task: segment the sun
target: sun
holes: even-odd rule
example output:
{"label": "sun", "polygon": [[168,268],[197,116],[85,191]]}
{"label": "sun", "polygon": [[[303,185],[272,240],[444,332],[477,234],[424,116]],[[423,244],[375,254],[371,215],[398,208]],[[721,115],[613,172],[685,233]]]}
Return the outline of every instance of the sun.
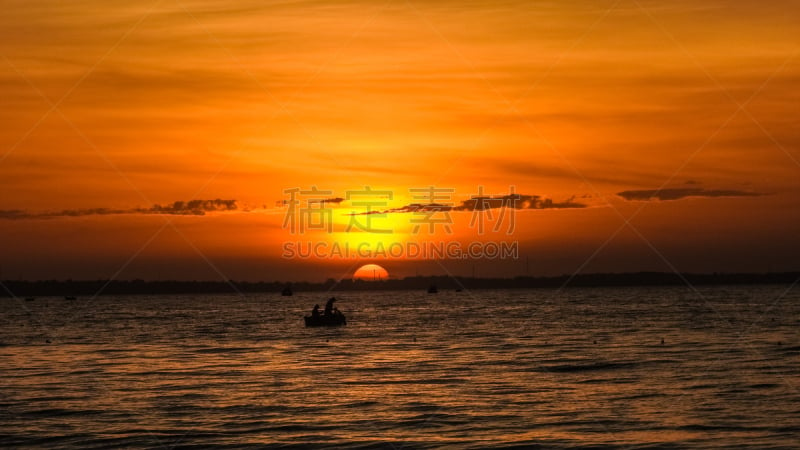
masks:
{"label": "sun", "polygon": [[353,275],[353,279],[373,281],[374,280],[387,280],[389,275],[388,271],[379,265],[375,264],[367,264],[362,266],[355,271]]}

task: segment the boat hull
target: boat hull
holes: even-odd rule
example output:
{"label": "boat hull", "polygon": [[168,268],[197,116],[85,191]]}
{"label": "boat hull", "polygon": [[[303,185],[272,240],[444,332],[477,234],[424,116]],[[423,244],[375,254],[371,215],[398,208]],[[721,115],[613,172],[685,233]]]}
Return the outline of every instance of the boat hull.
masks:
{"label": "boat hull", "polygon": [[327,316],[321,315],[317,317],[307,316],[304,317],[306,327],[341,326],[346,325],[346,319],[344,315],[339,315]]}

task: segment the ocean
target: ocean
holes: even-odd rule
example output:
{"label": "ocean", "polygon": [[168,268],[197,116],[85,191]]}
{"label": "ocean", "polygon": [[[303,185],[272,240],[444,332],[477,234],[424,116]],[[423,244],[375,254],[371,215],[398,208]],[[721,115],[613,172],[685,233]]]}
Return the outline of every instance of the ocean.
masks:
{"label": "ocean", "polygon": [[[102,448],[133,447],[162,448],[286,448],[399,449],[438,448],[799,448],[800,436],[800,289],[783,285],[686,288],[589,288],[419,292],[405,291],[273,294],[129,297],[0,299],[0,447]],[[342,328],[305,328],[302,320],[316,302],[322,305],[331,294],[349,320]]]}

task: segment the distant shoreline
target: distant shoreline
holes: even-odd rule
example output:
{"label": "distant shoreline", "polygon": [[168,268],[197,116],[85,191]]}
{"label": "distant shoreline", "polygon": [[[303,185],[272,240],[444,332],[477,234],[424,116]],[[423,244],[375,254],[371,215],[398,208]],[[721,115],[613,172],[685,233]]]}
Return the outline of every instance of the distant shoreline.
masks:
{"label": "distant shoreline", "polygon": [[[640,272],[636,273],[601,273],[539,277],[489,278],[434,276],[421,276],[375,281],[352,280],[348,279],[337,281],[330,279],[324,282],[291,282],[293,293],[314,292],[374,290],[425,290],[433,284],[440,290],[457,290],[547,288],[662,286],[755,285],[762,284],[794,284],[800,280],[800,272],[761,273],[743,273],[681,274],[657,272]],[[3,280],[4,289],[0,293],[1,297],[126,295],[196,294],[211,293],[279,293],[287,286],[287,282],[191,281],[95,280],[43,280],[39,281]]]}

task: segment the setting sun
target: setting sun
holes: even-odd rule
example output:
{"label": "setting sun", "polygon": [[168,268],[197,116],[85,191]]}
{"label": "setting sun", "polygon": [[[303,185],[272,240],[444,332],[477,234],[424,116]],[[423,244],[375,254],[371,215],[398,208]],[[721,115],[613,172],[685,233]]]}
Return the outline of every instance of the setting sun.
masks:
{"label": "setting sun", "polygon": [[375,264],[368,264],[364,265],[357,269],[353,275],[353,279],[374,281],[372,280],[383,280],[388,279],[389,276],[388,271],[379,265]]}

